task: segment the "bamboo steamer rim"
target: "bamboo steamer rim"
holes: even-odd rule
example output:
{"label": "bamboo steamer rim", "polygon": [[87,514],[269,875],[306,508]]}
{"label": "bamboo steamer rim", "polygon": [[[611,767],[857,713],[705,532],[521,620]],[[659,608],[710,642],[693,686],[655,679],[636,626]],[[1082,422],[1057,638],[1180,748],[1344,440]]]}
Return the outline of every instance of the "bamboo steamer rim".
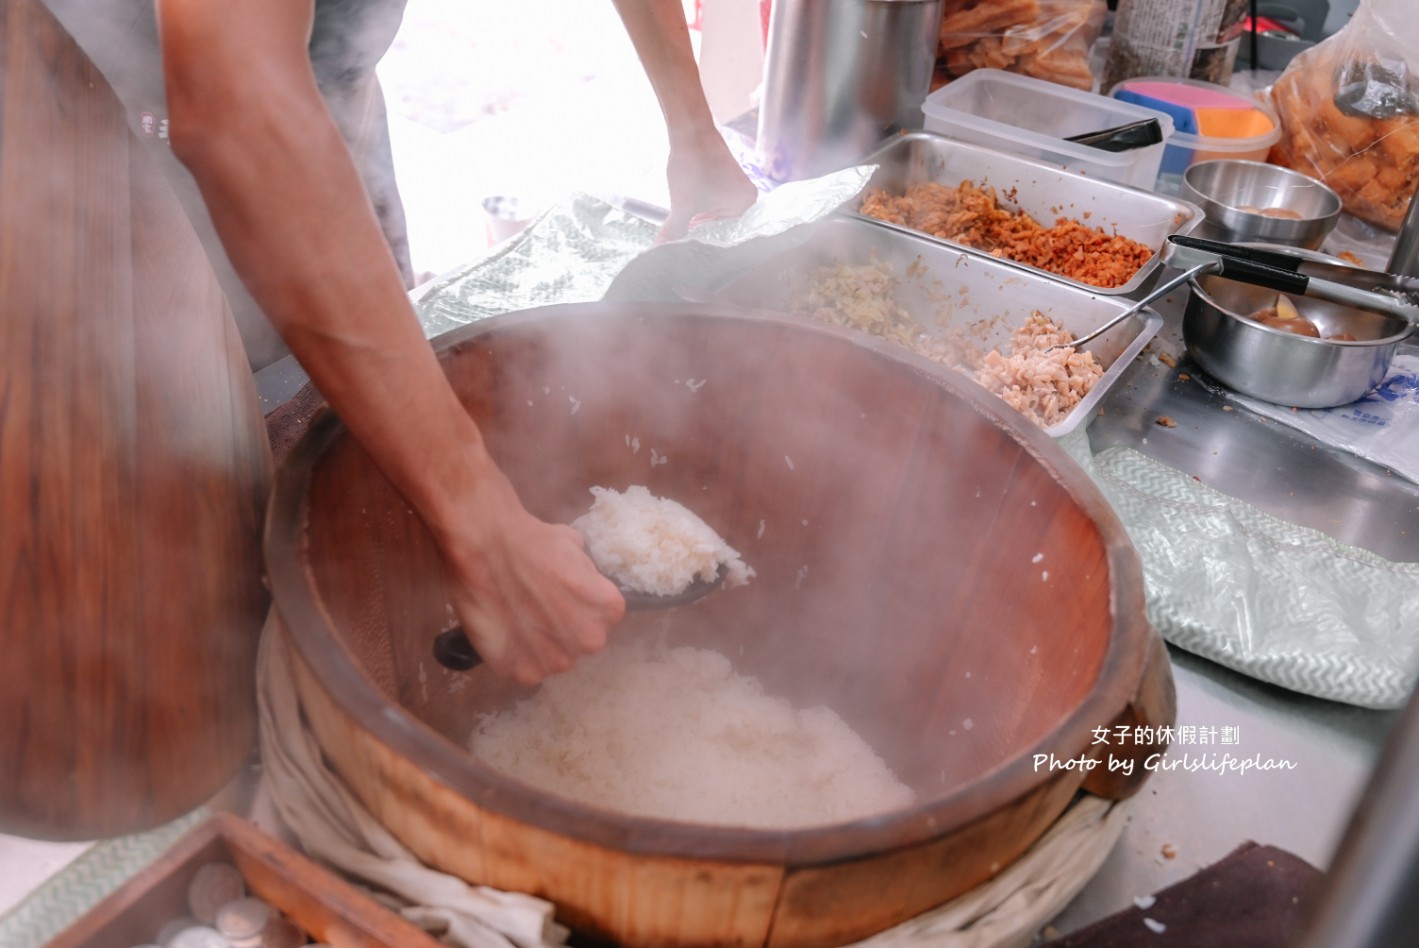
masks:
{"label": "bamboo steamer rim", "polygon": [[319,601],[302,559],[307,494],[314,470],[324,453],[347,431],[332,410],[323,410],[277,471],[263,541],[274,606],[300,661],[336,704],[362,728],[454,792],[477,805],[532,826],[593,844],[646,856],[751,862],[829,863],[865,857],[942,837],[987,815],[1047,782],[1055,774],[1033,767],[1034,753],[1073,757],[1089,747],[1096,727],[1112,725],[1138,692],[1153,632],[1145,614],[1142,565],[1120,520],[1088,475],[1044,432],[971,379],[887,341],[788,314],[714,304],[593,302],[556,304],[489,317],[447,333],[432,341],[441,360],[491,334],[532,327],[551,318],[589,319],[634,317],[638,320],[693,317],[771,325],[838,338],[899,364],[959,397],[1024,448],[1096,525],[1103,541],[1109,573],[1113,628],[1094,686],[1080,703],[1032,746],[968,784],[940,798],[903,810],[837,824],[783,831],[676,822],[607,811],[532,788],[489,767],[388,698],[352,658]]}

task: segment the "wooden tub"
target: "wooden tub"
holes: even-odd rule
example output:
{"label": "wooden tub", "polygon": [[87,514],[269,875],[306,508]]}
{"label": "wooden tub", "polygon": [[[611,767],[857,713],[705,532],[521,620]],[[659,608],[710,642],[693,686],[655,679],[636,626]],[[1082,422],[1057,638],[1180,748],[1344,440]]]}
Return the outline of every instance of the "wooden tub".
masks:
{"label": "wooden tub", "polygon": [[[442,569],[428,532],[333,416],[319,420],[280,470],[267,528],[268,569],[312,727],[332,764],[381,821],[425,862],[473,882],[545,896],[586,939],[641,945],[819,945],[863,938],[978,885],[1021,855],[1081,790],[1121,798],[1138,789],[1153,743],[1098,745],[1095,728],[1171,724],[1175,703],[1166,651],[1145,618],[1140,566],[1120,524],[1088,479],[1046,436],[971,382],[889,345],[782,316],[691,305],[597,303],[537,309],[487,320],[441,338],[442,365],[532,512],[565,523],[590,506],[589,487],[642,485],[694,508],[758,571],[752,583],[666,614],[632,614],[612,635],[665,634],[673,643],[713,647],[795,705],[828,704],[873,746],[922,800],[915,808],[847,824],[776,833],[627,817],[551,796],[491,771],[465,750],[475,713],[508,700],[515,688],[439,667],[430,646],[447,621]],[[1111,749],[1136,762],[1133,773],[1040,767],[1037,755],[1098,758]]]}

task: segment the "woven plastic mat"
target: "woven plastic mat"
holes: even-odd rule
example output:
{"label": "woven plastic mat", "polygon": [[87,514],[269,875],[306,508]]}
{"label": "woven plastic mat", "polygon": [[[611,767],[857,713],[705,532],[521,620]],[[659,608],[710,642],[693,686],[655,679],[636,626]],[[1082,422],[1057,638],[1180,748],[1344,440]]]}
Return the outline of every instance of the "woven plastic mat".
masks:
{"label": "woven plastic mat", "polygon": [[70,863],[0,917],[0,946],[7,948],[41,948],[142,869],[152,863],[187,833],[212,814],[206,807],[200,807],[180,818],[150,831],[101,841],[93,844]]}
{"label": "woven plastic mat", "polygon": [[1090,473],[1123,522],[1143,562],[1149,618],[1168,642],[1239,672],[1297,692],[1365,707],[1394,708],[1405,704],[1419,671],[1419,564],[1392,562],[1316,531],[1274,517],[1128,448],[1111,448],[1094,456],[1082,431],[1059,442]]}

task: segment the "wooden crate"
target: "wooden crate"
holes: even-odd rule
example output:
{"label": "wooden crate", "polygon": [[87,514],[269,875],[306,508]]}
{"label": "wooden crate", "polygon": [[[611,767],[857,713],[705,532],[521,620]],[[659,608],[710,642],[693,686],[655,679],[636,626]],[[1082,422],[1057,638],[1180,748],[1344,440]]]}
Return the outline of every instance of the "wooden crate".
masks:
{"label": "wooden crate", "polygon": [[319,865],[235,815],[221,812],[192,830],[152,864],[142,870],[49,943],[49,948],[124,948],[151,941],[163,924],[188,913],[186,898],[189,882],[201,866],[214,860],[232,863],[244,876],[249,894],[265,899],[318,940],[344,948],[437,948],[437,941]]}

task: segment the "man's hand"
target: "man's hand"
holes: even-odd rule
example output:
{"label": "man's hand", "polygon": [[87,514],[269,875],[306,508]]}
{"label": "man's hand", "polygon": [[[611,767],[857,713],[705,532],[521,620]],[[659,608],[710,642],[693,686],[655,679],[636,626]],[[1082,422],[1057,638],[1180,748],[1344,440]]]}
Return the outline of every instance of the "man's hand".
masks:
{"label": "man's hand", "polygon": [[731,154],[718,130],[703,90],[681,0],[613,0],[654,91],[666,122],[670,151],[668,181],[671,203],[670,214],[658,238],[662,241],[683,237],[694,220],[738,216],[754,203],[758,193]]}
{"label": "man's hand", "polygon": [[658,236],[658,243],[684,237],[691,226],[707,220],[738,217],[755,203],[758,194],[716,130],[708,134],[684,143],[672,142],[667,169],[667,178],[671,205],[669,215]]}
{"label": "man's hand", "polygon": [[626,603],[614,584],[598,572],[585,551],[583,536],[572,527],[545,523],[525,511],[505,477],[495,471],[481,483],[459,522],[445,522],[438,531],[455,586],[453,601],[465,631],[486,664],[496,673],[528,686],[569,668],[577,658],[604,648],[610,628],[623,617]]}

